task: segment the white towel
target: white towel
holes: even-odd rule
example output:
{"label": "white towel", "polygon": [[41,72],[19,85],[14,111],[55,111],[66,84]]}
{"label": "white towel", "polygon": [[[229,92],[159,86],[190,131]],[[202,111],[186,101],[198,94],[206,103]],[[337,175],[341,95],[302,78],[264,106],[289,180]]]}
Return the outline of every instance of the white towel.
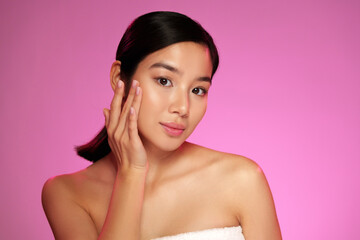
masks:
{"label": "white towel", "polygon": [[235,227],[216,228],[208,229],[199,231],[189,232],[179,234],[170,236],[166,236],[158,238],[152,239],[153,240],[245,240],[245,239],[242,233],[242,229],[241,226],[233,226]]}

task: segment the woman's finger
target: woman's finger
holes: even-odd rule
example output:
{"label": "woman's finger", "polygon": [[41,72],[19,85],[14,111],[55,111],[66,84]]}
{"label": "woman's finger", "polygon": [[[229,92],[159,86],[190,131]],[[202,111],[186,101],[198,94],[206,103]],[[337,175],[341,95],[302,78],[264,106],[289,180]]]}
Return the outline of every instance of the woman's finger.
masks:
{"label": "woman's finger", "polygon": [[130,110],[129,125],[129,135],[130,139],[135,139],[139,138],[138,134],[138,130],[137,125],[138,115],[140,107],[142,96],[142,90],[139,85],[136,89],[133,104]]}
{"label": "woman's finger", "polygon": [[137,123],[137,118],[138,112],[133,108],[135,107],[131,107],[130,109],[130,113],[128,126],[129,130],[129,136],[130,142],[131,140],[134,144],[134,140],[135,141],[139,139]]}
{"label": "woman's finger", "polygon": [[124,90],[124,84],[120,79],[117,84],[117,88],[115,90],[114,96],[111,103],[110,112],[108,121],[108,128],[107,126],[108,132],[114,132],[114,131],[117,127],[119,122],[120,114],[122,109],[121,108]]}
{"label": "woman's finger", "polygon": [[128,123],[130,109],[133,103],[134,98],[137,86],[138,86],[138,81],[134,80],[133,79],[132,84],[127,99],[124,105],[121,113],[120,120],[118,124],[117,129],[118,130],[123,131],[121,130],[127,131],[127,121]]}
{"label": "woman's finger", "polygon": [[142,97],[142,90],[140,86],[139,86],[136,88],[134,100],[132,106],[133,106],[136,113],[136,116],[138,116],[139,111],[141,103]]}

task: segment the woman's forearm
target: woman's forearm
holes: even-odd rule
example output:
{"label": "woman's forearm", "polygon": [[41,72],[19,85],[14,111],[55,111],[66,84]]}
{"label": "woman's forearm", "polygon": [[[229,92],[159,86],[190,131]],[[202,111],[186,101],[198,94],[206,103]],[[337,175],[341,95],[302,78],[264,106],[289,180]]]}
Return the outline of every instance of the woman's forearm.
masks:
{"label": "woman's forearm", "polygon": [[118,171],[114,184],[112,195],[107,214],[103,227],[98,239],[101,240],[118,240],[122,239],[131,240],[140,240],[140,229],[141,217],[144,195],[145,182],[147,173],[146,170],[138,169],[134,169],[126,172],[127,173]]}

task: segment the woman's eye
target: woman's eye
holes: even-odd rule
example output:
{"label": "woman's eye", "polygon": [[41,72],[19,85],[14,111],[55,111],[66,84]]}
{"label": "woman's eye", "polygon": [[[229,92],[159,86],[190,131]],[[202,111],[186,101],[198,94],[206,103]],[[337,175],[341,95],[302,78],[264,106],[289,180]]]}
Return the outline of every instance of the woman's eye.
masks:
{"label": "woman's eye", "polygon": [[158,78],[157,80],[159,83],[160,84],[164,86],[171,86],[171,81],[165,78]]}
{"label": "woman's eye", "polygon": [[195,88],[191,91],[194,93],[197,95],[198,95],[202,96],[206,94],[207,92],[205,89],[201,88]]}

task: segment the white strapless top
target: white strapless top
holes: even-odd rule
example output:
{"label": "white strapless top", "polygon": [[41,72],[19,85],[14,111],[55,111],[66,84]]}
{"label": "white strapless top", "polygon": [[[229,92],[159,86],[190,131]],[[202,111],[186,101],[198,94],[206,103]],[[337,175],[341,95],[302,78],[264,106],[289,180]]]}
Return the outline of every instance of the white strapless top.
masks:
{"label": "white strapless top", "polygon": [[167,236],[162,237],[153,239],[151,240],[245,240],[245,239],[242,233],[242,229],[241,226],[232,226],[234,227],[216,228],[209,229],[203,230],[183,233],[175,235]]}

